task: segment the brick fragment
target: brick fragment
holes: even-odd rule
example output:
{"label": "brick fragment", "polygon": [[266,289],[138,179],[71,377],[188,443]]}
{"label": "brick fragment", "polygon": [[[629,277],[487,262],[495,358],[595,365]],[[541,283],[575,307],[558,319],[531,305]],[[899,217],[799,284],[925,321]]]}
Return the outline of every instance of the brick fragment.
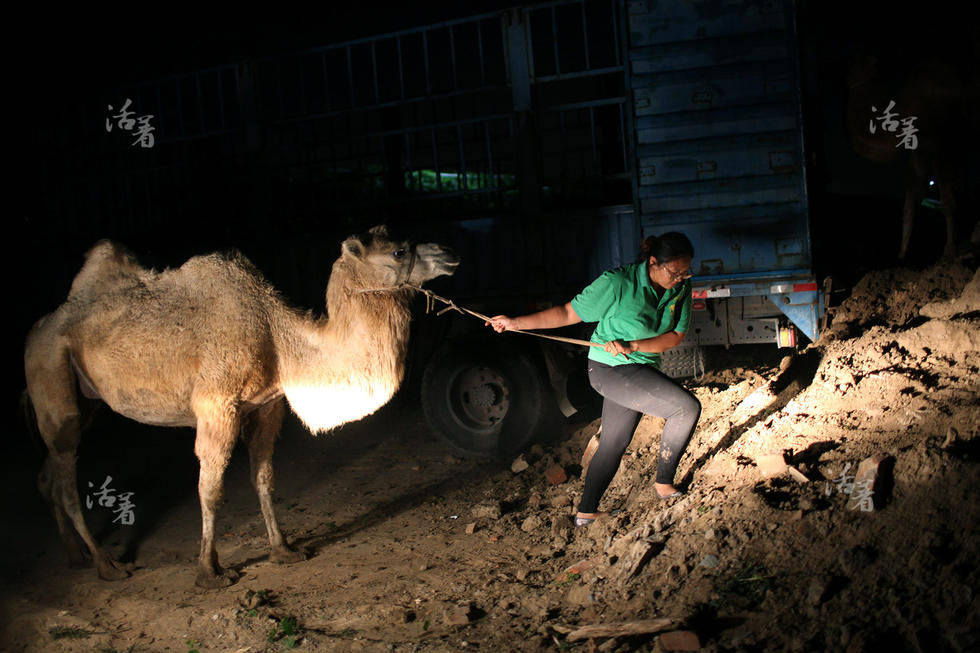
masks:
{"label": "brick fragment", "polygon": [[755,461],[762,475],[767,478],[772,478],[787,473],[787,467],[783,454],[780,453],[776,454],[767,454],[759,456]]}
{"label": "brick fragment", "polygon": [[555,485],[563,483],[569,479],[565,470],[561,465],[554,464],[545,469],[545,477],[550,484]]}

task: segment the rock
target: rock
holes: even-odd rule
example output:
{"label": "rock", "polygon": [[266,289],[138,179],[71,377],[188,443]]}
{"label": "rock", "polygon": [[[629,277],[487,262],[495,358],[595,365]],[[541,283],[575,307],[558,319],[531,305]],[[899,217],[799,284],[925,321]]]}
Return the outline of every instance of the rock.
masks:
{"label": "rock", "polygon": [[571,499],[566,495],[562,494],[556,496],[552,498],[550,503],[552,507],[559,508],[566,507],[571,505]]}
{"label": "rock", "polygon": [[581,575],[586,571],[595,568],[597,564],[597,560],[593,558],[580,561],[565,569],[562,573],[562,579],[570,575]]}
{"label": "rock", "polygon": [[553,464],[547,468],[544,473],[546,480],[553,485],[558,485],[568,480],[567,474],[564,468],[558,464]]}
{"label": "rock", "polygon": [[787,471],[790,477],[794,480],[801,484],[805,484],[809,483],[809,478],[806,476],[795,467],[787,464]]}
{"label": "rock", "polygon": [[511,465],[511,471],[515,473],[519,473],[525,471],[529,466],[528,462],[524,458],[523,453],[513,461]]}
{"label": "rock", "polygon": [[959,443],[959,436],[958,432],[954,427],[950,426],[947,430],[943,444],[941,445],[944,450],[948,450],[956,447]]}
{"label": "rock", "polygon": [[266,603],[268,599],[268,592],[257,592],[251,589],[246,589],[239,598],[239,604],[246,609],[254,609]]}
{"label": "rock", "polygon": [[649,537],[633,540],[628,536],[622,538],[607,549],[607,558],[612,568],[612,574],[617,582],[623,582],[637,575],[650,559],[661,550],[663,543],[662,537],[656,535]]}
{"label": "rock", "polygon": [[714,568],[719,565],[719,561],[718,557],[712,554],[708,554],[700,561],[699,566],[707,568]]}
{"label": "rock", "polygon": [[572,587],[567,593],[565,597],[565,601],[572,606],[583,607],[590,605],[595,600],[590,589],[587,585],[578,584]]}
{"label": "rock", "polygon": [[771,478],[785,474],[788,470],[788,466],[785,461],[784,457],[782,453],[776,454],[766,454],[758,457],[755,462],[764,478]]}
{"label": "rock", "polygon": [[448,625],[465,625],[469,624],[472,618],[472,603],[464,602],[453,605],[448,605],[444,612],[444,622]]}
{"label": "rock", "polygon": [[537,515],[531,515],[524,520],[521,526],[521,530],[525,532],[531,532],[541,527],[543,523],[543,521],[541,517]]}
{"label": "rock", "polygon": [[494,521],[499,520],[502,515],[502,504],[498,501],[492,501],[479,503],[471,509],[471,514],[474,518],[481,519],[486,519]]}
{"label": "rock", "polygon": [[551,535],[555,538],[563,538],[566,540],[570,539],[573,531],[571,521],[565,516],[557,516],[552,519],[551,528]]}
{"label": "rock", "polygon": [[696,651],[700,650],[701,646],[698,636],[692,631],[669,631],[660,635],[659,640],[662,647],[667,651]]}
{"label": "rock", "polygon": [[817,575],[812,578],[808,587],[807,602],[810,606],[816,607],[820,605],[826,597],[827,591],[831,582],[831,578],[826,575]]}

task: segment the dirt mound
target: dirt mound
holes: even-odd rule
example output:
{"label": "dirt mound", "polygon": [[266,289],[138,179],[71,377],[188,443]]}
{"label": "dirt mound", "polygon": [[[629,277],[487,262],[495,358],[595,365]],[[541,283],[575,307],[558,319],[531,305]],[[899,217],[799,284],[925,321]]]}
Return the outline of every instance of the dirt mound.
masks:
{"label": "dirt mound", "polygon": [[[960,263],[948,264],[938,264],[920,272],[904,268],[896,268],[868,273],[857,283],[846,300],[838,307],[831,309],[833,320],[830,332],[824,334],[823,339],[839,337],[875,325],[900,326],[919,316],[921,310],[926,306],[958,298],[973,274],[969,268]],[[976,301],[976,288],[967,293]]]}

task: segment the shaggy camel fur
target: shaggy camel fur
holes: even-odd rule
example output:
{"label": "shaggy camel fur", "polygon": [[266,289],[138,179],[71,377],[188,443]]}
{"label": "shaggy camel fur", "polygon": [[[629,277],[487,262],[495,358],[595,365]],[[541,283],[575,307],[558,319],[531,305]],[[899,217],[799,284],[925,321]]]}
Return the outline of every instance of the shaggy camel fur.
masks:
{"label": "shaggy camel fur", "polygon": [[[956,252],[954,219],[957,193],[961,191],[965,163],[963,145],[966,141],[965,86],[949,65],[939,61],[927,61],[902,74],[900,83],[887,83],[879,73],[877,58],[862,55],[851,62],[848,72],[848,89],[846,125],[855,152],[868,160],[882,162],[894,161],[903,152],[908,154],[908,168],[906,172],[902,230],[899,258],[904,258],[908,251],[916,212],[925,195],[927,184],[931,179],[938,185],[941,207],[946,223],[946,240],[944,256],[953,256]],[[899,148],[895,133],[879,128],[872,134],[870,126],[874,118],[886,109],[890,101],[894,101],[898,118],[916,117],[914,124],[917,129],[915,149]]]}
{"label": "shaggy camel fur", "polygon": [[251,263],[238,253],[193,257],[179,268],[157,272],[143,268],[124,249],[106,240],[94,245],[73,282],[66,302],[36,323],[27,337],[25,362],[28,391],[49,454],[37,482],[50,504],[73,563],[85,561],[86,549],[104,580],[128,577],[128,570],[108,556],[95,542],[83,519],[77,488],[76,453],[83,425],[79,394],[104,401],[115,412],[148,425],[196,427],[195,451],[200,463],[199,491],[203,525],[197,584],[206,588],[231,585],[236,575],[220,568],[214,542],[215,512],[221,495],[223,474],[238,435],[248,445],[252,478],[267,528],[273,561],[294,562],[305,557],[288,546],[280,531],[272,503],[273,472],[271,458],[284,413],[283,396],[311,432],[326,431],[374,412],[391,398],[403,378],[409,333],[411,288],[437,276],[452,274],[459,260],[451,250],[435,244],[416,244],[393,240],[384,227],[376,227],[363,236],[344,241],[326,290],[327,316],[317,319],[288,306]]}

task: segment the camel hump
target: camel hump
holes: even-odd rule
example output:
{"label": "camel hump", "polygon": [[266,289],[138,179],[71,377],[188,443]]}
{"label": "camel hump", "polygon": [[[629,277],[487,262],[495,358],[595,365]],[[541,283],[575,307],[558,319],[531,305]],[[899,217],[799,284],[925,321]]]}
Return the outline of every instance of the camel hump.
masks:
{"label": "camel hump", "polygon": [[189,286],[197,286],[202,280],[206,280],[209,287],[216,289],[221,289],[221,293],[228,295],[250,294],[256,296],[279,296],[257,266],[236,248],[190,258],[177,270],[164,272],[165,277],[169,272],[175,282]]}
{"label": "camel hump", "polygon": [[142,281],[149,271],[142,267],[134,256],[125,246],[104,238],[91,247],[85,255],[85,263],[74,279],[69,294],[69,298],[93,289],[101,289],[122,284],[130,284]]}

